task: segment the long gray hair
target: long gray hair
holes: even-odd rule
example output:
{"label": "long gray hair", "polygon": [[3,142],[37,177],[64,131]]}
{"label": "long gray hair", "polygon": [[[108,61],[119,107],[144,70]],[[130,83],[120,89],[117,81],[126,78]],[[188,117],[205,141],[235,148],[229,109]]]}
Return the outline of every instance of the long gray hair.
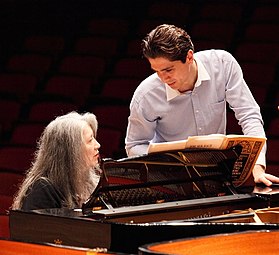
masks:
{"label": "long gray hair", "polygon": [[83,151],[84,147],[82,132],[84,128],[87,124],[92,128],[94,136],[96,139],[98,124],[95,115],[91,113],[80,114],[76,112],[71,112],[65,115],[60,116],[53,120],[44,130],[40,138],[33,162],[19,190],[14,199],[12,209],[21,209],[23,201],[29,189],[38,179],[43,178],[47,180],[65,196],[65,201],[63,201],[63,207],[73,208],[81,205],[86,200],[97,185],[98,179],[96,173],[96,169],[89,169],[93,168],[87,165]]}

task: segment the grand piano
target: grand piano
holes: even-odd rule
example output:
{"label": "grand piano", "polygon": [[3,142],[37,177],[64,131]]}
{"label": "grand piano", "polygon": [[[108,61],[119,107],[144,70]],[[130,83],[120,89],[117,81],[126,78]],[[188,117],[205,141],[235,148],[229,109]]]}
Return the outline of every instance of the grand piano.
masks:
{"label": "grand piano", "polygon": [[251,173],[250,170],[256,160],[251,149],[248,154],[241,144],[224,150],[192,149],[158,152],[139,156],[115,160],[110,158],[102,159],[101,164],[102,173],[99,184],[92,194],[80,209],[73,210],[56,208],[36,210],[29,212],[14,210],[10,211],[10,226],[11,236],[13,240],[41,243],[51,243],[82,247],[97,248],[104,248],[112,252],[131,253],[137,253],[138,247],[145,244],[182,238],[250,230],[263,230],[279,229],[279,223],[265,219],[264,223],[256,212],[262,209],[275,208],[278,204],[278,196],[277,187],[269,187],[267,192],[264,186],[247,185]]}

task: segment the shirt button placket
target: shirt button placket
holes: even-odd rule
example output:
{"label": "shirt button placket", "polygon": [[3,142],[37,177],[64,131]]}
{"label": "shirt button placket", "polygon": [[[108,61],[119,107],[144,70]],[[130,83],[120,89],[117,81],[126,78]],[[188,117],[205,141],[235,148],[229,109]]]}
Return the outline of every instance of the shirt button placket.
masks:
{"label": "shirt button placket", "polygon": [[202,119],[202,114],[201,116],[200,112],[199,108],[200,110],[199,99],[197,93],[193,92],[192,95],[192,100],[194,111],[195,118],[197,129],[197,134],[200,135],[202,134],[202,128],[203,124]]}

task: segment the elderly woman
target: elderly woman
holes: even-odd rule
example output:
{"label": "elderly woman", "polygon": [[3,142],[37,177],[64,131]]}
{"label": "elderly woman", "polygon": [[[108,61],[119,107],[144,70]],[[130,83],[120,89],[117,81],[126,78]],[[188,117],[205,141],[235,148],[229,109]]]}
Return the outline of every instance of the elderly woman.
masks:
{"label": "elderly woman", "polygon": [[100,171],[99,166],[99,152],[100,144],[96,141],[96,136],[98,124],[95,115],[91,113],[80,114],[76,112],[72,112],[65,115],[58,117],[47,126],[40,138],[34,161],[25,178],[13,202],[12,209],[27,210],[50,208],[80,208],[82,204],[91,194],[98,184]]}

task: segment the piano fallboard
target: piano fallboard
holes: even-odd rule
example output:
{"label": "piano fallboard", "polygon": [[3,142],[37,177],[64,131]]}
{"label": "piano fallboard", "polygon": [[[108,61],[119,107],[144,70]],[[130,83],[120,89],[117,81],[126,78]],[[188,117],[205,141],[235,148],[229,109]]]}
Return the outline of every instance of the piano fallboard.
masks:
{"label": "piano fallboard", "polygon": [[234,210],[241,210],[249,208],[265,208],[269,203],[264,199],[253,194],[236,194],[234,195],[229,195],[225,196],[208,198],[187,200],[172,202],[168,202],[156,204],[152,204],[137,206],[123,207],[90,211],[83,216],[88,217],[93,219],[127,223],[131,222],[134,223],[142,223],[158,221],[196,219],[212,217],[213,216],[227,214]]}

